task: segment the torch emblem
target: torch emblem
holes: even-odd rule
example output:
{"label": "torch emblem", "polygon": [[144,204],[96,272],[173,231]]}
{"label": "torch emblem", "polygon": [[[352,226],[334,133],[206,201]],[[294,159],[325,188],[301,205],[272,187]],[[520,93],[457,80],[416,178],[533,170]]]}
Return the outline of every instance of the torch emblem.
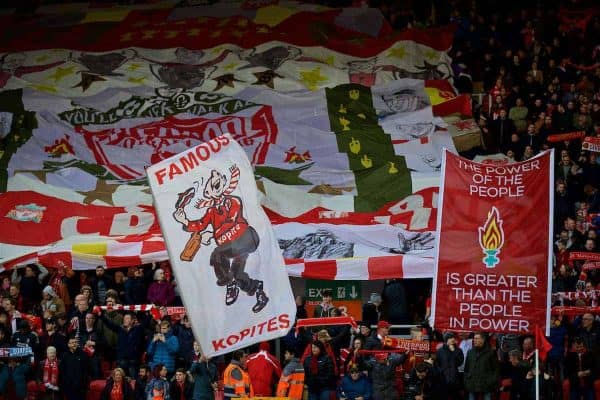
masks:
{"label": "torch emblem", "polygon": [[479,243],[485,255],[482,260],[487,268],[494,268],[500,261],[498,255],[504,243],[504,233],[502,227],[503,222],[500,218],[500,214],[496,207],[492,207],[488,214],[487,220],[483,227],[478,227],[479,235]]}

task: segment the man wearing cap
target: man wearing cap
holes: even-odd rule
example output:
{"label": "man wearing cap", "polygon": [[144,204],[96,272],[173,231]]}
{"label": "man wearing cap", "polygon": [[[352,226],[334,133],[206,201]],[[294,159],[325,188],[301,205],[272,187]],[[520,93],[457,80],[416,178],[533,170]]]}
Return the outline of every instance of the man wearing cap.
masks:
{"label": "man wearing cap", "polygon": [[450,399],[462,399],[460,392],[462,386],[458,368],[461,366],[464,360],[464,355],[461,349],[457,347],[454,333],[450,332],[446,332],[443,336],[444,344],[437,351],[434,365],[439,371],[444,388],[444,392]]}
{"label": "man wearing cap", "polygon": [[382,349],[384,345],[385,337],[388,336],[391,325],[385,320],[382,320],[377,323],[377,330],[376,334],[367,338],[365,345],[365,350],[377,350]]}
{"label": "man wearing cap", "polygon": [[370,376],[371,376],[373,388],[372,397],[373,400],[381,400],[398,399],[398,394],[395,382],[396,382],[396,368],[404,362],[405,358],[404,354],[382,352],[375,353],[375,357],[366,362],[371,366]]}

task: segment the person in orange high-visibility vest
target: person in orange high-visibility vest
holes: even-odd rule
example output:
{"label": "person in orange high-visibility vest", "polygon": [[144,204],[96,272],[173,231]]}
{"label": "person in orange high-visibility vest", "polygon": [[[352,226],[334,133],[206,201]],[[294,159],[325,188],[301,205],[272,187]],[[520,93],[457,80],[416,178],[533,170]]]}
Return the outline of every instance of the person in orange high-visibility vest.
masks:
{"label": "person in orange high-visibility vest", "polygon": [[284,353],[284,357],[286,364],[284,368],[277,387],[277,397],[286,397],[292,400],[302,400],[304,389],[304,370],[298,356],[298,352],[291,349],[286,349]]}
{"label": "person in orange high-visibility vest", "polygon": [[224,399],[237,398],[244,398],[253,397],[254,395],[249,376],[245,369],[247,354],[244,350],[238,350],[233,353],[232,360],[225,370],[223,378],[224,392]]}

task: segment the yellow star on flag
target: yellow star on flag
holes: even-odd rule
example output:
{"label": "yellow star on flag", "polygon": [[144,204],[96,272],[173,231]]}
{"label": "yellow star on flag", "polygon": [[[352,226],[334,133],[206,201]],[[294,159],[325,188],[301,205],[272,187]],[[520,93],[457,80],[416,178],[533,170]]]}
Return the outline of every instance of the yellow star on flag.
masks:
{"label": "yellow star on flag", "polygon": [[[211,51],[212,54],[217,54],[221,53],[222,50],[220,46],[213,48]],[[219,33],[220,36],[220,31],[218,31]]]}
{"label": "yellow star on flag", "polygon": [[131,63],[127,68],[128,71],[133,72],[140,68],[142,66],[139,64],[135,63]]}
{"label": "yellow star on flag", "polygon": [[121,42],[130,41],[132,40],[133,34],[132,32],[127,32],[122,35],[120,40]]}
{"label": "yellow star on flag", "polygon": [[435,60],[439,58],[437,52],[433,50],[429,50],[425,52],[424,56],[429,60]]}
{"label": "yellow star on flag", "polygon": [[301,71],[300,74],[301,80],[309,90],[317,90],[319,87],[319,83],[327,81],[327,77],[321,75],[320,67],[316,67],[315,69],[308,71]]}
{"label": "yellow star on flag", "polygon": [[330,56],[323,60],[324,62],[325,63],[329,65],[334,65],[334,63],[335,59],[333,55],[331,56]]}
{"label": "yellow star on flag", "polygon": [[36,62],[41,63],[45,61],[49,58],[48,55],[44,54],[40,56],[35,59]]}
{"label": "yellow star on flag", "polygon": [[131,77],[128,78],[128,82],[129,82],[140,85],[144,83],[143,82],[146,78],[143,76],[137,78]]}
{"label": "yellow star on flag", "polygon": [[157,32],[156,30],[146,30],[148,31],[143,31],[143,35],[142,39],[152,39]]}
{"label": "yellow star on flag", "polygon": [[222,67],[226,70],[232,70],[239,64],[235,63],[231,63],[226,65],[225,65]]}
{"label": "yellow star on flag", "polygon": [[64,68],[58,67],[55,69],[53,74],[49,76],[49,78],[53,78],[55,83],[61,80],[66,76],[70,75],[74,72],[75,68],[76,67],[72,66],[70,67]]}
{"label": "yellow star on flag", "polygon": [[39,91],[40,91],[52,93],[56,93],[58,92],[56,87],[48,85],[42,84],[35,84],[30,86]]}
{"label": "yellow star on flag", "polygon": [[401,46],[399,47],[391,48],[387,56],[390,57],[403,58],[405,57],[407,53],[405,48],[403,47],[405,46]]}
{"label": "yellow star on flag", "polygon": [[257,10],[256,15],[254,22],[256,24],[263,24],[272,27],[276,26],[291,16],[298,12],[297,10],[290,8],[277,5],[269,5],[271,6],[262,7]]}

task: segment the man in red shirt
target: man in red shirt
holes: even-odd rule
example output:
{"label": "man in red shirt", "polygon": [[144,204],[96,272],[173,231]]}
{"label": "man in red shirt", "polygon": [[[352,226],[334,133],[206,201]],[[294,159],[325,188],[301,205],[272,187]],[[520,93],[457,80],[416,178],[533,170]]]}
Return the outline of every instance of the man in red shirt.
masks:
{"label": "man in red shirt", "polygon": [[270,347],[268,342],[261,342],[259,346],[259,352],[249,355],[246,362],[247,369],[254,391],[255,396],[262,396],[266,397],[273,396],[275,384],[279,381],[282,371],[280,362],[271,354],[269,352]]}

